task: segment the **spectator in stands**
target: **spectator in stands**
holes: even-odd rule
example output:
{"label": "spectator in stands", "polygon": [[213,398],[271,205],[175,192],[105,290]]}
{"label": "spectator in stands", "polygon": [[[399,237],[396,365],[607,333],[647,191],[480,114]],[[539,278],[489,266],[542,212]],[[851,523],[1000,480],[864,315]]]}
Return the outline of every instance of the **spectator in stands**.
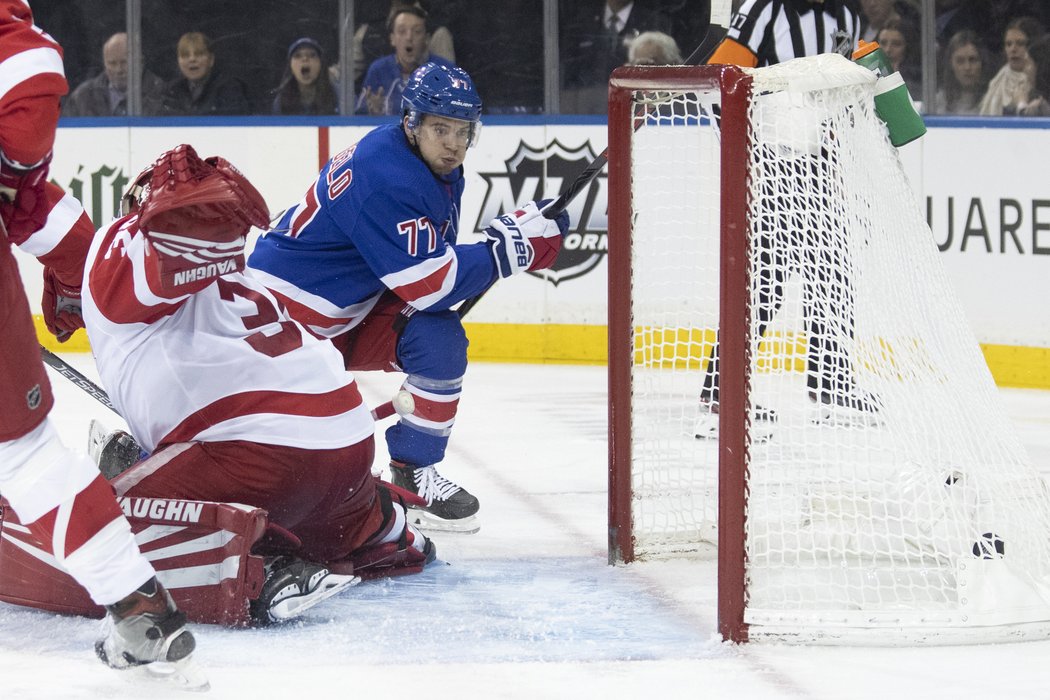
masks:
{"label": "spectator in stands", "polygon": [[915,27],[909,25],[898,17],[890,17],[879,31],[877,41],[894,71],[899,71],[905,82],[913,99],[921,99],[922,91],[922,76],[919,37]]}
{"label": "spectator in stands", "polygon": [[1028,46],[1043,36],[1043,28],[1037,21],[1029,17],[1021,17],[1011,21],[1004,32],[1003,43],[1006,63],[991,81],[979,109],[981,115],[992,116],[1017,115],[1024,107],[1033,88],[1034,66],[1028,52]]}
{"label": "spectator in stands", "polygon": [[996,38],[996,43],[988,46],[993,50],[997,51],[1002,49],[1001,41],[1006,27],[1013,19],[1024,17],[1034,18],[1044,29],[1050,28],[1050,3],[1045,0],[993,0],[990,2],[992,19],[990,30],[995,32]]}
{"label": "spectator in stands", "polygon": [[[670,34],[675,40],[682,54],[686,59],[698,47],[704,38],[710,23],[710,0],[661,0],[661,12],[667,16],[671,29]],[[735,2],[733,6],[739,6],[740,2]]]}
{"label": "spectator in stands", "polygon": [[1034,66],[1033,90],[1030,95],[1030,99],[1022,111],[1023,116],[1037,116],[1046,117],[1050,116],[1050,36],[1044,36],[1029,47],[1029,54]]}
{"label": "spectator in stands", "polygon": [[946,48],[941,81],[936,97],[935,112],[939,114],[974,115],[978,114],[981,100],[987,90],[988,82],[988,62],[985,50],[976,32],[969,30],[962,30],[952,37]]}
{"label": "spectator in stands", "polygon": [[427,14],[420,6],[414,5],[399,5],[392,9],[388,22],[389,41],[395,52],[378,59],[370,65],[357,101],[355,112],[359,114],[380,115],[401,114],[401,100],[403,91],[411,74],[422,64],[429,62],[448,67],[454,67],[453,63],[443,57],[431,54],[429,50],[430,33],[427,24]]}
{"label": "spectator in stands", "polygon": [[911,0],[860,0],[860,4],[863,22],[862,38],[867,41],[876,41],[881,29],[892,19],[898,19],[916,29],[920,26],[921,16],[917,7]]}
{"label": "spectator in stands", "polygon": [[177,57],[179,70],[181,75],[167,85],[162,98],[161,115],[230,115],[251,113],[250,102],[244,85],[237,79],[224,76],[215,67],[215,57],[208,37],[201,32],[189,32],[181,36],[177,45]]}
{"label": "spectator in stands", "polygon": [[628,65],[679,65],[683,63],[683,58],[676,42],[670,35],[656,31],[648,31],[640,34],[632,41],[628,51]]}
{"label": "spectator in stands", "polygon": [[[62,112],[64,116],[124,116],[128,114],[127,94],[128,82],[128,42],[126,33],[119,32],[109,37],[102,48],[104,70],[96,76],[81,83],[64,103]],[[143,70],[141,83],[142,101],[142,114],[153,114],[158,110],[163,81],[151,72]]]}
{"label": "spectator in stands", "polygon": [[938,47],[942,51],[950,39],[959,32],[966,29],[974,31],[989,50],[997,53],[1001,46],[1001,31],[996,23],[996,15],[991,0],[935,0],[935,34]]}
{"label": "spectator in stands", "polygon": [[337,113],[337,101],[335,92],[323,64],[323,50],[317,41],[307,36],[296,40],[290,45],[287,54],[287,66],[281,83],[277,89],[272,108],[273,114],[298,115],[329,115]]}
{"label": "spectator in stands", "polygon": [[670,21],[653,0],[581,0],[575,3],[562,3],[570,13],[562,24],[562,45],[563,87],[561,105],[563,113],[605,113],[607,109],[607,82],[613,69],[628,62],[628,47],[635,38],[645,31],[671,32]]}
{"label": "spectator in stands", "polygon": [[[353,79],[355,83],[355,93],[360,91],[365,70],[372,62],[386,54],[390,47],[389,22],[394,13],[404,7],[411,6],[419,7],[428,13],[428,23],[432,28],[428,44],[431,54],[444,58],[454,64],[456,60],[453,37],[447,26],[433,23],[434,17],[429,11],[429,7],[417,0],[366,0],[357,8],[355,20],[359,23],[353,38]],[[329,70],[332,75],[333,82],[338,81],[338,66],[333,65]],[[447,9],[448,0],[442,4],[442,9]]]}

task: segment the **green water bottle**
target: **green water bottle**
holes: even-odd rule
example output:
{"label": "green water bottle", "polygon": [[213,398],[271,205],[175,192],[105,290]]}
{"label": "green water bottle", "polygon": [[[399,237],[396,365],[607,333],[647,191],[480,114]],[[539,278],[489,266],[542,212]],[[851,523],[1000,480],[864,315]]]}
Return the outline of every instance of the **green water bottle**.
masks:
{"label": "green water bottle", "polygon": [[873,72],[876,78],[874,102],[877,115],[886,124],[890,141],[896,148],[916,140],[927,132],[922,118],[915,109],[901,74],[893,70],[877,42],[866,42],[861,40],[857,49],[853,54],[853,61]]}
{"label": "green water bottle", "polygon": [[860,40],[857,48],[852,55],[852,60],[856,63],[870,70],[879,78],[888,76],[894,72],[888,60],[877,42],[868,42]]}

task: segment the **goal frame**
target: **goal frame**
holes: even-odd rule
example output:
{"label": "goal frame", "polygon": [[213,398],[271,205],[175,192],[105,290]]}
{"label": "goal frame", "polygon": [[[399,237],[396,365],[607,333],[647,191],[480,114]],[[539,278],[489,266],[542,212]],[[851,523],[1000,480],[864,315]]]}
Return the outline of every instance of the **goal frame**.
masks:
{"label": "goal frame", "polygon": [[628,563],[635,560],[632,514],[631,369],[633,362],[633,333],[631,317],[631,264],[633,208],[631,198],[631,144],[636,125],[631,93],[639,89],[717,91],[721,93],[720,200],[719,364],[720,380],[718,510],[718,628],[724,639],[736,642],[748,641],[745,619],[745,524],[748,458],[747,421],[751,342],[749,303],[749,223],[747,213],[748,153],[750,141],[747,116],[753,80],[736,66],[701,66],[679,67],[624,66],[616,69],[609,80],[608,161],[608,382],[610,395],[608,421],[609,463],[609,563]]}

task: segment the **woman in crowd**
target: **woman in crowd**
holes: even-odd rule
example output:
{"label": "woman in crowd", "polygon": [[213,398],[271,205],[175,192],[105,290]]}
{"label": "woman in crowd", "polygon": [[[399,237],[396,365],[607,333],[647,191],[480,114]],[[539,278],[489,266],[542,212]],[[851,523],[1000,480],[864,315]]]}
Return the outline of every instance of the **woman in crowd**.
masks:
{"label": "woman in crowd", "polygon": [[994,116],[1015,115],[1023,111],[1032,90],[1034,74],[1034,64],[1028,52],[1028,46],[1043,36],[1043,28],[1037,21],[1029,17],[1022,17],[1013,20],[1008,24],[1004,33],[1004,51],[1007,62],[991,81],[979,109],[981,115]]}
{"label": "woman in crowd", "polygon": [[208,37],[199,32],[189,32],[181,36],[177,45],[177,57],[180,76],[166,86],[162,100],[161,113],[167,115],[231,115],[251,113],[250,103],[244,85],[238,80],[224,77],[215,68],[215,57]]}
{"label": "woman in crowd", "polygon": [[323,50],[317,41],[307,36],[293,42],[288,49],[286,70],[275,96],[272,108],[273,114],[298,115],[329,115],[337,113],[337,102],[335,90],[328,78],[328,73],[323,63]]}
{"label": "woman in crowd", "polygon": [[1050,36],[1045,36],[1029,47],[1029,53],[1034,65],[1033,89],[1030,95],[1030,99],[1022,111],[1023,116],[1037,116],[1046,117],[1050,116]]}
{"label": "woman in crowd", "polygon": [[877,40],[893,70],[900,72],[913,99],[921,99],[922,91],[922,75],[919,57],[920,42],[915,26],[903,21],[900,17],[894,16],[887,20],[878,33]]}
{"label": "woman in crowd", "polygon": [[936,95],[936,112],[940,114],[975,115],[979,113],[979,106],[988,86],[986,55],[976,31],[963,30],[953,35],[946,47],[942,81]]}

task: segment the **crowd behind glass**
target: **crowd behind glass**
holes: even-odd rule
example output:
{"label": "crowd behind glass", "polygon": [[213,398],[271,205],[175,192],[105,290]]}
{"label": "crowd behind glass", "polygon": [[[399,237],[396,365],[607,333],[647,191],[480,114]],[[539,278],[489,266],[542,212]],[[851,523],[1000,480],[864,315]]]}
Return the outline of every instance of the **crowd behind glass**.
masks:
{"label": "crowd behind glass", "polygon": [[[250,3],[228,0],[38,0],[32,3],[38,24],[62,43],[71,93],[64,102],[64,116],[116,116],[397,114],[401,83],[412,66],[430,58],[461,66],[475,78],[488,114],[604,114],[607,76],[616,66],[628,63],[680,62],[701,42],[708,25],[709,0],[310,0],[254,0]],[[1050,3],[1045,0],[857,0],[865,20],[864,39],[878,41],[925,113],[1000,116],[1050,116]],[[923,51],[923,12],[930,13],[925,34],[935,42],[935,49]],[[128,76],[129,50],[139,77]],[[934,86],[923,91],[924,75]]]}

